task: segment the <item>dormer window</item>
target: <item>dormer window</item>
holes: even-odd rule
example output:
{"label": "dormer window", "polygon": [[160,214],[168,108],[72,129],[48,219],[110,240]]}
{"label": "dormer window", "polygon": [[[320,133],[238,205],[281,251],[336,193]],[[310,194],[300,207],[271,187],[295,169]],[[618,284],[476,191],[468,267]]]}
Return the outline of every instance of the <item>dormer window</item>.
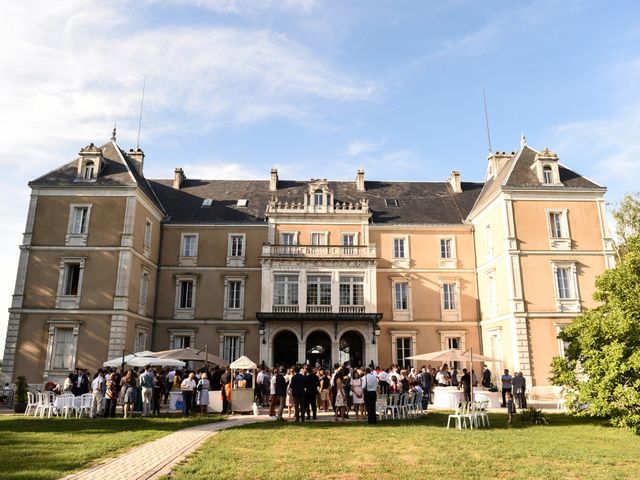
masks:
{"label": "dormer window", "polygon": [[76,181],[94,181],[100,172],[103,161],[102,154],[102,150],[93,144],[91,144],[80,150],[76,176]]}
{"label": "dormer window", "polygon": [[558,160],[559,160],[556,154],[545,148],[542,152],[536,153],[535,160],[531,166],[531,168],[535,173],[540,183],[544,185],[557,185],[561,186],[562,184],[560,180]]}
{"label": "dormer window", "polygon": [[314,205],[323,205],[323,201],[324,193],[320,190],[318,190],[314,192]]}
{"label": "dormer window", "polygon": [[87,161],[83,169],[83,173],[82,177],[88,180],[94,178],[95,164],[93,161]]}

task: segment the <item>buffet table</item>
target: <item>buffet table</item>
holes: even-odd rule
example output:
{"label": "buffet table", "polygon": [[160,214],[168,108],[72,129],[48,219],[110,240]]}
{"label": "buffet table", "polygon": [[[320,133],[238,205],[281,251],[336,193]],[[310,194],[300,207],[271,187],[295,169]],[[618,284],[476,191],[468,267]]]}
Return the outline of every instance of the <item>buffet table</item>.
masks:
{"label": "buffet table", "polygon": [[488,408],[500,408],[502,399],[501,392],[493,392],[486,390],[474,390],[473,394],[475,402],[489,401]]}
{"label": "buffet table", "polygon": [[456,409],[460,402],[464,401],[464,392],[456,387],[435,387],[433,394],[434,395],[432,408],[441,409]]}

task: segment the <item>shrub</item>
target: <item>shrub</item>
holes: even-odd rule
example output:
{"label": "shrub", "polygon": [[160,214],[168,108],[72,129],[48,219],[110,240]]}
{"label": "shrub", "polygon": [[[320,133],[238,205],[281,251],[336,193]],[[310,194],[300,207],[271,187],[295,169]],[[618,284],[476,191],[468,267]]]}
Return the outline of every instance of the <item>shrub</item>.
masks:
{"label": "shrub", "polygon": [[27,398],[28,387],[26,377],[22,376],[18,376],[16,382],[16,390],[14,400],[15,403],[27,403]]}
{"label": "shrub", "polygon": [[532,407],[527,409],[522,411],[521,416],[521,421],[528,424],[533,425],[545,425],[549,423],[547,418],[543,412],[539,409]]}

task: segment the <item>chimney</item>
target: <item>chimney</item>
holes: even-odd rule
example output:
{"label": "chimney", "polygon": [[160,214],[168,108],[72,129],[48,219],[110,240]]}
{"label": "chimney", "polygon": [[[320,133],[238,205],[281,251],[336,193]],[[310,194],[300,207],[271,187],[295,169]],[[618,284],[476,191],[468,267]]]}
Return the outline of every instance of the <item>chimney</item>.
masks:
{"label": "chimney", "polygon": [[143,173],[144,153],[140,148],[135,149],[131,148],[127,153],[130,159],[132,160],[133,164],[140,175],[144,174]]}
{"label": "chimney", "polygon": [[495,177],[502,168],[508,161],[509,159],[513,157],[514,153],[506,152],[501,152],[489,153],[488,159],[490,164],[490,169],[491,175],[489,176]]}
{"label": "chimney", "polygon": [[270,179],[269,190],[271,191],[275,191],[277,190],[278,182],[278,173],[276,168],[272,168],[270,174]]}
{"label": "chimney", "polygon": [[364,169],[358,169],[356,177],[356,188],[358,192],[364,192],[365,190],[365,180],[364,173],[365,175]]}
{"label": "chimney", "polygon": [[461,193],[462,191],[460,177],[460,172],[456,170],[453,170],[447,180],[449,183],[454,193]]}
{"label": "chimney", "polygon": [[173,188],[176,189],[181,189],[183,183],[186,178],[186,176],[185,176],[182,168],[179,167],[175,169],[174,176]]}

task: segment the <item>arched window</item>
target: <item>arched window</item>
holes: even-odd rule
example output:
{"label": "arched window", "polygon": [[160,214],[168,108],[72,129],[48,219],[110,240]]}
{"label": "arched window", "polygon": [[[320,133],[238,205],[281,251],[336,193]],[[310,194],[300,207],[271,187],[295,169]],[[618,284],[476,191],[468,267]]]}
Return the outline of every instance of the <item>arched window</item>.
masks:
{"label": "arched window", "polygon": [[323,205],[323,199],[324,195],[322,191],[320,190],[318,190],[314,192],[314,205]]}
{"label": "arched window", "polygon": [[543,183],[549,184],[553,183],[553,175],[552,170],[550,166],[545,166],[543,169]]}
{"label": "arched window", "polygon": [[93,178],[94,174],[95,165],[93,161],[87,161],[84,167],[83,172],[83,178],[85,179],[89,179]]}

